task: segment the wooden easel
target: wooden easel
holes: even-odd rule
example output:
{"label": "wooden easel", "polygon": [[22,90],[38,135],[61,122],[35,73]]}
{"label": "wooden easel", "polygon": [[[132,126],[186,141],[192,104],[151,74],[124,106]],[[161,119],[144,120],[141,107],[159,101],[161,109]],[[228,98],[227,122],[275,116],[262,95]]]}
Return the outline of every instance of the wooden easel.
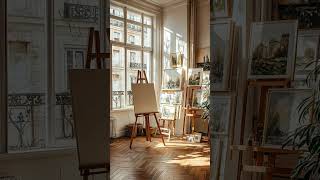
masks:
{"label": "wooden easel", "polygon": [[[102,59],[110,58],[110,53],[101,53],[100,50],[100,38],[99,31],[93,29],[95,28],[91,27],[89,30],[89,34],[87,50],[87,55],[85,68],[90,70],[91,66],[91,61],[96,58],[97,69],[103,69],[103,68],[101,60]],[[110,164],[101,164],[83,167],[79,167],[81,177],[82,176],[83,176],[83,180],[88,180],[90,175],[91,176],[97,174],[102,174],[109,173],[110,171]],[[93,48],[93,41],[95,41],[95,53],[92,52]],[[104,169],[106,170],[97,171],[93,171],[97,169]]]}
{"label": "wooden easel", "polygon": [[200,86],[190,86],[186,85],[184,89],[185,94],[186,92],[185,99],[184,113],[183,128],[183,135],[185,135],[185,130],[186,118],[191,118],[192,134],[194,133],[195,125],[195,120],[197,117],[197,112],[203,110],[199,108],[195,108],[191,107],[192,105],[192,99],[193,93],[194,91],[203,88]]}
{"label": "wooden easel", "polygon": [[[150,141],[151,143],[150,123],[150,121],[149,119],[150,115],[153,115],[156,121],[159,132],[162,139],[163,144],[165,145],[165,144],[162,132],[161,131],[158,119],[157,118],[156,113],[159,113],[157,112],[151,112],[153,113],[149,113],[135,114],[135,122],[132,133],[131,134],[130,149],[131,149],[134,137],[136,136],[137,127],[137,123],[138,117],[143,117],[145,118],[146,134],[146,141]],[[145,72],[144,70],[142,71],[138,70],[137,79],[137,84],[141,83],[145,83],[143,82],[144,80],[146,84],[147,83],[148,83],[147,77]]]}
{"label": "wooden easel", "polygon": [[[259,88],[261,92],[259,102],[260,100],[259,111],[259,116],[256,125],[253,130],[255,134],[255,138],[259,141],[261,141],[261,136],[260,132],[263,128],[265,117],[265,111],[267,103],[267,100],[268,90],[272,88],[288,88],[290,85],[290,79],[278,79],[274,80],[274,79],[270,80],[266,79],[267,80],[247,80],[247,85],[245,91],[245,96],[243,104],[242,120],[241,125],[240,145],[244,145],[244,133],[246,117],[247,110],[248,92],[249,88],[252,87]],[[239,158],[238,172],[238,176],[237,179],[240,180],[241,175],[241,171],[243,171],[242,159],[243,157],[243,151],[240,151]]]}
{"label": "wooden easel", "polygon": [[[91,27],[89,31],[89,37],[87,51],[87,56],[85,68],[90,69],[92,59],[96,59],[97,67],[97,69],[102,69],[103,66],[102,65],[101,59],[110,58],[110,53],[101,53],[100,50],[100,38],[99,31],[93,29],[95,28]],[[93,48],[93,41],[95,41],[95,53],[92,52]]]}

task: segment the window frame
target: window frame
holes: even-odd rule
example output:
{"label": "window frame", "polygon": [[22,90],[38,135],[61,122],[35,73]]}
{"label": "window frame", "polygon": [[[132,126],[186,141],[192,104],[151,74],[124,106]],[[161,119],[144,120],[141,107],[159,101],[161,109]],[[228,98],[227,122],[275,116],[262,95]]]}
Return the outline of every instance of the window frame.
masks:
{"label": "window frame", "polygon": [[[130,69],[128,65],[128,57],[130,57],[130,53],[129,55],[127,50],[140,51],[141,61],[142,66],[141,69],[143,69],[143,64],[145,63],[144,54],[146,52],[150,53],[150,76],[149,82],[154,82],[154,71],[153,67],[155,63],[153,59],[155,51],[154,46],[155,33],[156,15],[147,13],[146,14],[143,10],[139,11],[128,5],[124,5],[119,3],[114,2],[110,2],[110,7],[118,7],[123,9],[123,17],[120,17],[110,14],[110,19],[113,19],[121,21],[124,23],[123,42],[114,41],[110,38],[111,49],[114,46],[124,48],[124,62],[125,66],[124,69],[125,73],[124,92],[124,106],[121,108],[115,108],[111,107],[111,110],[115,111],[119,110],[132,109],[132,105],[128,105],[129,99],[130,101],[128,90],[129,73]],[[131,24],[141,26],[141,40],[140,38],[141,45],[135,45],[128,42],[128,38],[131,38],[128,35],[128,24]],[[151,29],[151,47],[145,47],[144,42],[144,34],[145,36],[144,28],[146,27]],[[127,16],[128,11],[139,14],[141,14],[141,23],[128,19]],[[146,16],[151,19],[151,25],[144,24],[144,17]],[[111,30],[111,23],[110,28]]]}

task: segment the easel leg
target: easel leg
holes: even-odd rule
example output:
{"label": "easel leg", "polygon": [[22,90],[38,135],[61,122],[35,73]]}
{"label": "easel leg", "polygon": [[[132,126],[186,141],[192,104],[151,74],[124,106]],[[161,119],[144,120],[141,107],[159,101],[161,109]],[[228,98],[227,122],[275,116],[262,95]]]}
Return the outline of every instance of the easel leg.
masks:
{"label": "easel leg", "polygon": [[162,139],[162,141],[165,147],[165,142],[162,134],[158,120],[155,113],[154,112],[154,116],[159,130],[160,135]]}
{"label": "easel leg", "polygon": [[195,127],[195,117],[192,117],[191,122],[192,120],[192,135],[194,133]]}
{"label": "easel leg", "polygon": [[131,150],[133,140],[134,138],[135,133],[136,135],[137,126],[137,122],[138,116],[136,116],[136,118],[134,126],[132,131],[131,134],[130,148]]}
{"label": "easel leg", "polygon": [[150,126],[149,117],[149,115],[145,115],[145,119],[146,129],[146,141],[150,141],[151,142]]}

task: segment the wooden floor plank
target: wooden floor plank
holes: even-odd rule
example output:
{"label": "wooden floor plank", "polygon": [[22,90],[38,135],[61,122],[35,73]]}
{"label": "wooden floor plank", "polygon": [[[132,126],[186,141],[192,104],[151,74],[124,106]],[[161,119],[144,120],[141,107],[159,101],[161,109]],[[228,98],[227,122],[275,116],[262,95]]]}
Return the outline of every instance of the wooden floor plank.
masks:
{"label": "wooden floor plank", "polygon": [[134,139],[131,151],[129,147],[130,139],[128,138],[115,139],[111,145],[111,171],[110,176],[111,180],[187,180],[209,180],[210,149],[207,143],[188,143],[184,140],[180,138],[174,138],[169,141],[171,142],[166,142],[166,146],[164,147],[160,138],[153,138],[151,142],[146,142],[144,137],[138,137]]}

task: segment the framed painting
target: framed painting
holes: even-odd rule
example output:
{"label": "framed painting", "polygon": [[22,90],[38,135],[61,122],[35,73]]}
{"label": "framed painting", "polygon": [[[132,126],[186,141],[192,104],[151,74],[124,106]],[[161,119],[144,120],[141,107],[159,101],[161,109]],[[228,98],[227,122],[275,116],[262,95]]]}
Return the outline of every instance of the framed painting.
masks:
{"label": "framed painting", "polygon": [[314,70],[317,64],[319,44],[320,32],[319,30],[302,30],[298,32],[297,44],[296,57],[295,67],[294,80],[294,85],[298,84],[299,85],[306,88],[308,87],[306,82],[308,74]]}
{"label": "framed painting", "polygon": [[212,105],[212,109],[210,112],[210,126],[212,134],[227,134],[229,129],[229,125],[231,117],[230,115],[231,113],[231,97],[229,96],[210,96],[210,101]]}
{"label": "framed painting", "polygon": [[265,118],[263,136],[262,145],[265,146],[281,147],[290,133],[294,131],[297,128],[308,123],[309,122],[299,122],[299,114],[298,107],[301,102],[312,95],[312,91],[309,89],[270,89],[268,93],[268,97]]}
{"label": "framed painting", "polygon": [[231,60],[233,33],[233,23],[231,19],[223,20],[216,21],[212,23],[210,28],[211,34],[211,54],[210,52],[211,60],[211,72],[210,77],[212,82],[211,83],[213,91],[227,91],[229,87],[230,72],[231,64]]}
{"label": "framed painting", "polygon": [[160,95],[160,103],[162,104],[179,105],[182,103],[182,91],[179,91],[175,92],[162,92]]}
{"label": "framed painting", "polygon": [[188,86],[201,86],[202,81],[203,69],[201,68],[191,68],[189,69],[188,70]]}
{"label": "framed painting", "polygon": [[249,52],[249,56],[248,79],[268,79],[291,78],[292,76],[293,67],[294,63],[296,46],[297,26],[297,20],[289,20],[287,21],[280,21],[258,22],[252,23],[251,30],[251,35]]}
{"label": "framed painting", "polygon": [[175,120],[176,116],[176,107],[172,105],[161,105],[160,107],[161,119],[171,120]]}
{"label": "framed painting", "polygon": [[165,69],[163,72],[162,89],[163,90],[181,90],[182,86],[182,69],[180,68],[176,69]]}
{"label": "framed painting", "polygon": [[199,89],[195,90],[194,89],[192,96],[192,107],[195,108],[202,108],[202,105],[204,101],[204,95],[203,90]]}
{"label": "framed painting", "polygon": [[177,54],[175,53],[171,53],[170,56],[170,64],[171,68],[177,68],[178,66]]}
{"label": "framed painting", "polygon": [[203,71],[202,84],[203,85],[210,85],[210,71]]}
{"label": "framed painting", "polygon": [[210,0],[211,12],[210,11],[212,20],[213,19],[216,18],[228,17],[230,16],[231,8],[230,0]]}

